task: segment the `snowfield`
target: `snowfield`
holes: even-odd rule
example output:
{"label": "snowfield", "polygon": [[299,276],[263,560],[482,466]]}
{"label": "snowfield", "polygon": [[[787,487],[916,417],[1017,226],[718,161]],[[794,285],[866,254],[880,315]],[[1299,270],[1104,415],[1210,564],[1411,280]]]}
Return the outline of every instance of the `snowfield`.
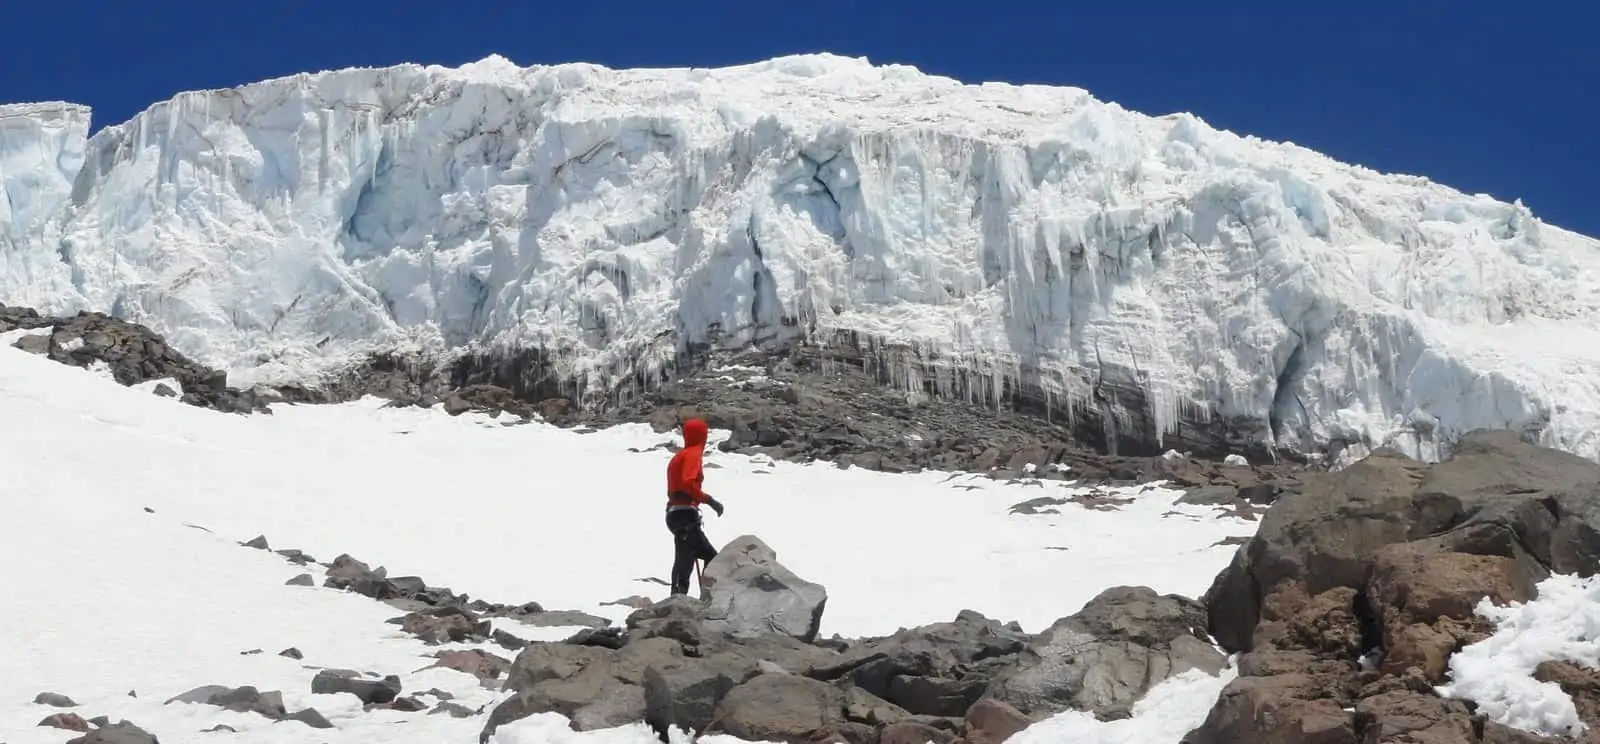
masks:
{"label": "snowfield", "polygon": [[[314,732],[318,741],[473,741],[486,717],[364,712],[355,697],[310,694],[313,665],[399,674],[407,695],[438,688],[473,710],[502,698],[465,673],[428,668],[434,649],[384,622],[401,611],[353,593],[284,584],[300,572],[323,573],[238,544],[264,533],[273,549],[298,548],[325,562],[342,553],[487,600],[581,610],[620,622],[630,610],[601,603],[633,595],[664,598],[666,587],[639,579],[667,576],[672,545],[661,519],[661,484],[668,451],[631,452],[669,439],[640,426],[582,434],[536,423],[510,427],[473,413],[455,419],[437,410],[384,408],[374,399],[341,406],[276,406],[274,416],[233,416],[190,406],[10,347],[18,333],[0,334],[0,421],[6,518],[0,525],[0,570],[10,591],[0,642],[0,739],[15,744],[59,744],[75,734],[34,725],[57,709],[30,703],[41,691],[68,695],[81,715],[128,719],[167,741],[188,741],[213,724],[232,725],[236,742],[305,741],[304,725],[165,700],[205,684],[281,690],[289,711],[313,706],[337,727]],[[1176,504],[1176,491],[1146,486],[1121,511],[1095,511],[1067,503],[1059,514],[1011,515],[1009,505],[1044,495],[1066,495],[1067,486],[1021,487],[974,476],[902,475],[763,461],[717,452],[708,457],[707,486],[728,505],[724,519],[707,516],[707,532],[719,544],[742,533],[760,534],[795,572],[828,587],[823,635],[864,636],[949,619],[968,607],[1038,632],[1111,584],[1139,584],[1196,597],[1233,553],[1220,539],[1250,533],[1252,524],[1205,507]],[[1065,732],[1084,742],[1172,741],[1200,722],[1231,671],[1220,678],[1198,673],[1177,677],[1152,692],[1137,718],[1105,724],[1073,712],[1037,725],[1013,743],[1054,741]],[[655,742],[644,726],[576,735],[559,716],[545,715],[511,724],[495,734],[497,742]],[[495,626],[530,640],[560,640],[579,628],[537,628],[498,618]],[[303,651],[303,662],[276,655],[289,646]]]}
{"label": "snowfield", "polygon": [[[0,301],[57,313],[92,308],[153,327],[198,361],[233,371],[236,380],[294,380],[369,348],[533,344],[572,352],[561,372],[595,389],[666,362],[683,343],[707,339],[713,325],[734,345],[844,329],[1041,387],[1062,406],[1133,406],[1112,416],[1154,441],[1178,426],[1228,420],[1250,438],[1286,446],[1354,443],[1353,457],[1382,442],[1431,460],[1459,433],[1478,427],[1527,429],[1549,445],[1600,457],[1600,242],[1541,223],[1527,207],[1336,162],[1304,148],[1220,132],[1191,115],[1143,116],[1070,88],[960,83],[907,68],[816,54],[723,69],[615,70],[581,64],[520,68],[497,56],[455,69],[412,65],[300,75],[222,90],[185,93],[89,137],[89,109],[71,104],[0,105]],[[929,378],[955,396],[992,397],[992,381],[969,390],[926,358],[897,374],[908,387]],[[1093,402],[1101,383],[1140,390],[1138,401]]]}
{"label": "snowfield", "polygon": [[[383,408],[373,399],[340,406],[276,406],[274,415],[234,416],[202,409],[12,348],[17,332],[0,335],[0,490],[9,511],[0,526],[0,571],[9,594],[0,645],[0,738],[13,744],[60,744],[76,734],[34,724],[61,710],[30,702],[42,691],[67,695],[79,704],[72,713],[130,720],[167,741],[189,741],[216,724],[234,727],[230,742],[472,741],[503,694],[458,671],[430,668],[433,649],[384,621],[401,611],[353,593],[284,583],[306,569],[238,543],[265,532],[274,548],[298,548],[326,561],[342,552],[493,601],[582,610],[621,621],[628,610],[601,603],[638,593],[659,600],[665,589],[638,579],[666,575],[671,544],[660,521],[659,482],[667,451],[630,452],[668,439],[639,426],[584,434],[536,423],[510,426],[473,413],[452,418],[436,410]],[[707,484],[729,505],[725,518],[707,518],[714,541],[751,531],[764,537],[797,573],[828,586],[823,634],[872,635],[950,618],[968,607],[1037,631],[1112,584],[1141,584],[1198,597],[1235,550],[1219,541],[1252,532],[1253,524],[1206,507],[1177,504],[1178,492],[1150,485],[1119,492],[1133,502],[1109,512],[1065,504],[1059,514],[1015,515],[1009,505],[1042,495],[1070,495],[1071,483],[1036,488],[950,474],[891,475],[712,453]],[[1453,684],[1440,692],[1479,700],[1492,718],[1526,729],[1560,734],[1580,727],[1570,697],[1529,677],[1540,660],[1569,659],[1593,666],[1600,627],[1599,581],[1557,576],[1540,585],[1540,600],[1512,608],[1481,607],[1501,631],[1451,660]],[[1123,721],[1103,722],[1073,711],[1036,723],[1007,744],[1172,744],[1201,721],[1234,670],[1213,677],[1194,670],[1157,685]],[[353,696],[311,694],[310,678],[324,666],[400,675],[407,693],[432,706],[448,695],[474,716],[364,710]],[[211,683],[281,691],[289,711],[313,706],[336,727],[325,731],[207,706],[163,701]],[[576,734],[561,716],[545,713],[501,727],[492,744],[650,744],[656,740],[643,724]],[[537,628],[498,618],[495,627],[529,640],[560,640],[578,628]],[[737,744],[730,736],[712,736],[706,744]],[[293,646],[303,661],[277,655]]]}

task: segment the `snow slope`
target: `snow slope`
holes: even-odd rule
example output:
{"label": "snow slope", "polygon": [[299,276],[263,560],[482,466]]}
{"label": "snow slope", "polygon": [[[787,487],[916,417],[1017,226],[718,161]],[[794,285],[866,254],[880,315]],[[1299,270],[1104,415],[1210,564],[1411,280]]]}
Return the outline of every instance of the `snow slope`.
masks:
{"label": "snow slope", "polygon": [[[716,325],[731,344],[844,329],[939,356],[942,366],[910,365],[898,375],[909,386],[930,378],[954,394],[993,397],[993,383],[962,390],[947,366],[985,369],[1041,387],[1062,406],[1139,409],[1116,420],[1151,420],[1146,437],[1217,421],[1276,444],[1389,443],[1428,458],[1460,431],[1483,426],[1528,429],[1549,445],[1600,458],[1600,243],[1539,222],[1528,209],[1410,177],[1378,174],[1297,147],[1223,133],[1186,114],[1148,118],[1070,88],[963,84],[905,68],[819,54],[722,69],[612,70],[585,64],[520,68],[497,56],[465,66],[342,70],[180,95],[83,141],[79,115],[0,107],[0,150],[0,182],[13,202],[33,205],[9,232],[0,301],[52,310],[97,309],[152,326],[199,360],[259,379],[293,377],[359,349],[395,345],[533,344],[569,351],[563,372],[596,388],[662,362]],[[1140,394],[1106,401],[1097,394],[1108,385]]]}
{"label": "snow slope", "polygon": [[[600,603],[631,595],[664,596],[664,587],[635,579],[666,574],[672,552],[656,500],[666,452],[628,453],[664,439],[644,428],[621,427],[587,435],[538,424],[508,427],[471,413],[454,419],[434,410],[383,408],[373,400],[337,406],[275,408],[274,416],[241,417],[196,408],[18,351],[0,333],[0,420],[28,425],[0,427],[0,495],[8,509],[0,525],[0,581],[10,592],[0,642],[0,738],[16,744],[60,744],[69,734],[33,725],[54,710],[28,702],[45,690],[73,697],[80,715],[130,719],[167,741],[196,741],[196,732],[222,722],[240,730],[230,742],[305,741],[309,729],[198,705],[163,706],[163,700],[204,684],[280,689],[290,710],[315,706],[338,727],[315,733],[315,741],[472,741],[485,719],[362,711],[354,698],[310,694],[311,664],[399,674],[409,694],[438,687],[469,708],[496,703],[501,693],[480,688],[469,675],[426,667],[432,650],[383,621],[400,613],[387,605],[329,589],[283,585],[303,569],[237,543],[264,532],[274,548],[299,548],[325,561],[342,552],[491,601],[529,601],[621,619],[627,611]],[[1011,515],[1008,505],[1042,495],[1066,495],[1067,486],[1023,487],[984,479],[902,475],[778,463],[713,452],[707,475],[727,505],[725,518],[708,517],[708,531],[719,543],[747,531],[763,536],[794,571],[830,589],[822,632],[859,636],[950,618],[967,607],[1038,630],[1112,584],[1139,584],[1196,597],[1235,550],[1215,542],[1253,526],[1207,508],[1175,504],[1177,492],[1146,487],[1121,511],[1092,511],[1068,504],[1059,515]],[[1231,671],[1221,678],[1192,673],[1156,688],[1134,718],[1105,724],[1071,713],[1040,724],[1013,741],[1169,742],[1199,723]],[[501,729],[497,742],[653,743],[642,727],[574,735],[560,718],[546,715]],[[539,629],[497,619],[497,627],[535,640],[563,638],[575,629]],[[306,654],[302,663],[275,655],[290,645]]]}

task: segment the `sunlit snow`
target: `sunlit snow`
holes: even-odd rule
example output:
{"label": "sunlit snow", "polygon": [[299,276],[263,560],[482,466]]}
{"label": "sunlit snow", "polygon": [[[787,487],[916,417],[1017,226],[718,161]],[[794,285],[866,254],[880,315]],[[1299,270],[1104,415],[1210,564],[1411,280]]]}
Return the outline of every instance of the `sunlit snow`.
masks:
{"label": "sunlit snow", "polygon": [[1573,700],[1557,683],[1534,680],[1533,675],[1540,662],[1567,661],[1591,669],[1600,669],[1600,576],[1585,578],[1557,574],[1539,583],[1534,601],[1498,606],[1485,597],[1475,611],[1498,626],[1494,635],[1460,649],[1449,660],[1451,682],[1439,688],[1440,694],[1471,700],[1486,717],[1515,728],[1550,736],[1575,736],[1586,731]]}
{"label": "sunlit snow", "polygon": [[[382,408],[377,400],[325,407],[276,406],[274,415],[236,416],[199,409],[10,348],[18,333],[0,334],[0,491],[8,510],[0,528],[0,573],[9,592],[0,645],[0,739],[15,744],[60,744],[68,733],[33,725],[58,710],[30,703],[39,692],[64,693],[82,705],[73,712],[129,719],[168,741],[189,741],[219,722],[238,729],[230,741],[306,741],[304,726],[200,705],[161,703],[207,683],[282,691],[288,708],[316,707],[338,728],[315,733],[317,742],[472,741],[484,719],[362,711],[356,698],[309,694],[312,665],[400,674],[409,695],[437,688],[473,710],[501,699],[465,673],[426,668],[432,650],[385,622],[397,609],[354,594],[283,584],[306,569],[237,543],[265,533],[274,549],[299,548],[324,561],[342,553],[494,602],[538,601],[550,609],[579,609],[621,621],[627,611],[600,603],[638,594],[660,599],[666,589],[636,579],[666,576],[672,547],[661,520],[663,451],[628,453],[669,439],[640,426],[583,434],[539,424],[508,426],[474,413],[452,418],[436,410]],[[743,533],[759,534],[799,574],[827,585],[830,595],[822,631],[859,637],[952,618],[967,607],[1038,631],[1112,584],[1145,584],[1160,591],[1199,595],[1233,553],[1220,539],[1249,533],[1254,525],[1204,508],[1176,504],[1177,491],[1144,487],[1119,511],[1092,511],[1067,503],[1058,515],[1011,515],[1010,504],[1068,490],[1058,482],[1032,488],[949,474],[895,475],[711,454],[707,485],[728,505],[725,518],[708,517],[708,532],[719,543]],[[1188,675],[1157,688],[1134,720],[1101,724],[1071,713],[1038,725],[1018,742],[1053,740],[1050,731],[1071,732],[1078,742],[1166,741],[1198,724],[1231,671],[1220,678]],[[506,727],[497,742],[653,742],[642,726],[575,735],[558,716],[540,716]],[[560,640],[575,628],[536,628],[498,619],[495,626],[531,640]],[[291,645],[305,653],[303,662],[275,655]]]}

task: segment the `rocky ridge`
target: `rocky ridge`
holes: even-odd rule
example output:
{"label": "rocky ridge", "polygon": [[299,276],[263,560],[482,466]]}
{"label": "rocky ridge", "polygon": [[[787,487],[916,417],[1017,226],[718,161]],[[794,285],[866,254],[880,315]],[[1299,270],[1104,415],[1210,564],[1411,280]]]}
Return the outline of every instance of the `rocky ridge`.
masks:
{"label": "rocky ridge", "polygon": [[579,395],[556,376],[544,354],[528,350],[506,354],[465,354],[444,362],[396,352],[372,355],[332,375],[302,383],[236,389],[226,386],[226,374],[188,359],[147,328],[98,313],[49,318],[27,308],[0,306],[0,330],[49,329],[50,333],[21,338],[13,345],[75,367],[105,365],[124,386],[171,379],[182,390],[155,388],[191,404],[232,413],[269,412],[272,403],[334,404],[374,394],[398,406],[440,407],[453,416],[476,410],[514,424],[538,419],[566,427],[602,427],[623,423],[648,423],[663,433],[693,415],[733,435],[718,446],[724,451],[798,461],[819,460],[885,472],[932,470],[976,472],[1001,480],[1038,479],[1126,485],[1167,479],[1183,489],[1216,486],[1205,495],[1218,505],[1264,504],[1298,486],[1299,473],[1320,469],[1296,457],[1224,457],[1225,452],[1109,454],[1104,441],[1086,437],[1077,419],[1051,419],[1019,397],[997,408],[890,386],[881,359],[843,346],[789,345],[779,352],[713,353],[703,347],[671,376],[598,398]]}
{"label": "rocky ridge", "polygon": [[[1452,653],[1494,631],[1474,609],[1483,598],[1500,603],[1534,598],[1538,582],[1553,573],[1592,575],[1600,566],[1600,464],[1524,442],[1513,432],[1481,431],[1465,436],[1455,457],[1431,467],[1385,449],[1338,473],[1308,475],[1303,490],[1287,494],[1267,508],[1259,530],[1199,601],[1137,587],[1110,587],[1077,612],[1035,635],[970,610],[945,623],[907,629],[886,638],[815,638],[810,622],[768,623],[782,608],[800,620],[823,610],[825,590],[803,601],[788,571],[746,572],[744,581],[714,581],[700,598],[675,598],[633,612],[625,627],[583,632],[564,642],[531,644],[513,662],[504,687],[515,694],[492,712],[483,732],[536,712],[559,711],[581,731],[644,720],[661,733],[671,726],[756,740],[866,744],[993,742],[1063,709],[1089,711],[1104,721],[1124,717],[1153,684],[1188,669],[1224,673],[1226,653],[1238,653],[1236,676],[1184,744],[1589,743],[1600,740],[1600,671],[1557,660],[1540,664],[1535,677],[1555,683],[1572,696],[1589,730],[1577,736],[1543,738],[1490,721],[1471,701],[1441,697]],[[721,578],[753,552],[773,566],[777,556],[751,535],[735,541],[728,566],[710,565]],[[756,605],[755,620],[730,629],[714,609],[731,603]],[[782,591],[782,603],[762,594]]]}
{"label": "rocky ridge", "polygon": [[1484,597],[1501,604],[1535,598],[1538,582],[1554,573],[1590,576],[1600,569],[1600,465],[1574,455],[1529,444],[1509,431],[1477,431],[1464,437],[1454,457],[1432,467],[1384,449],[1339,472],[1308,477],[1303,491],[1281,498],[1266,511],[1256,535],[1244,544],[1204,597],[1210,632],[1224,650],[1238,653],[1239,675],[1222,693],[1204,725],[1188,736],[1185,744],[1367,744],[1371,742],[1530,744],[1537,741],[1600,742],[1600,686],[1593,684],[1597,671],[1549,661],[1537,672],[1574,697],[1589,731],[1578,738],[1542,739],[1483,718],[1469,701],[1440,698],[1435,689],[1447,681],[1451,654],[1493,632],[1473,610]]}
{"label": "rocky ridge", "polygon": [[1198,602],[1137,587],[1108,588],[1081,610],[1036,636],[968,609],[947,622],[903,630],[883,639],[814,638],[827,595],[782,567],[771,548],[748,534],[735,540],[706,568],[709,581],[701,597],[673,597],[632,613],[623,628],[583,632],[563,642],[530,644],[513,662],[504,687],[513,693],[489,715],[482,742],[501,725],[541,712],[567,715],[576,730],[591,730],[645,721],[666,741],[668,729],[727,734],[754,741],[884,743],[999,742],[1037,720],[1070,708],[1087,709],[1104,718],[1126,717],[1130,705],[1160,680],[1192,668],[1220,673],[1227,660],[1203,638],[1206,612]]}
{"label": "rocky ridge", "polygon": [[104,367],[118,383],[130,386],[148,382],[156,382],[155,392],[195,406],[231,413],[270,413],[269,404],[284,399],[270,388],[236,389],[228,386],[226,373],[195,362],[168,344],[164,338],[144,326],[122,321],[104,314],[83,312],[67,317],[42,316],[32,309],[0,304],[0,333],[18,330],[38,330],[47,332],[22,337],[13,343],[15,347],[67,365],[86,368]]}

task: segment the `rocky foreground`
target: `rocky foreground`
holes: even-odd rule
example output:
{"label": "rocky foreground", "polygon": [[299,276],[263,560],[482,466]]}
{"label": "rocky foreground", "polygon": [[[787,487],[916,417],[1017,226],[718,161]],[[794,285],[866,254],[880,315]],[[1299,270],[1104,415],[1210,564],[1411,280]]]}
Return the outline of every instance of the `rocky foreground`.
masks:
{"label": "rocky foreground", "polygon": [[[1472,609],[1485,596],[1499,603],[1531,599],[1537,582],[1554,572],[1591,575],[1600,559],[1600,466],[1575,456],[1526,444],[1507,431],[1468,435],[1455,459],[1431,467],[1384,450],[1338,473],[1309,475],[1304,490],[1284,496],[1267,510],[1259,530],[1201,600],[1158,594],[1143,587],[1113,587],[1036,636],[970,610],[945,623],[908,629],[886,638],[820,640],[815,637],[826,591],[789,573],[757,538],[741,537],[709,565],[705,597],[672,599],[634,612],[625,628],[588,631],[561,643],[534,643],[516,657],[504,686],[515,694],[492,712],[483,733],[536,712],[559,711],[581,731],[639,721],[759,740],[864,744],[997,744],[1028,725],[1065,709],[1088,711],[1102,719],[1122,718],[1154,684],[1191,668],[1217,674],[1228,665],[1221,651],[1237,654],[1238,677],[1225,688],[1205,722],[1185,738],[1186,744],[1370,744],[1376,742],[1479,742],[1505,744],[1550,741],[1485,720],[1468,701],[1443,699],[1434,690],[1447,679],[1449,655],[1493,631]],[[1581,742],[1600,742],[1600,671],[1552,661],[1537,672],[1572,695],[1591,730]]]}

